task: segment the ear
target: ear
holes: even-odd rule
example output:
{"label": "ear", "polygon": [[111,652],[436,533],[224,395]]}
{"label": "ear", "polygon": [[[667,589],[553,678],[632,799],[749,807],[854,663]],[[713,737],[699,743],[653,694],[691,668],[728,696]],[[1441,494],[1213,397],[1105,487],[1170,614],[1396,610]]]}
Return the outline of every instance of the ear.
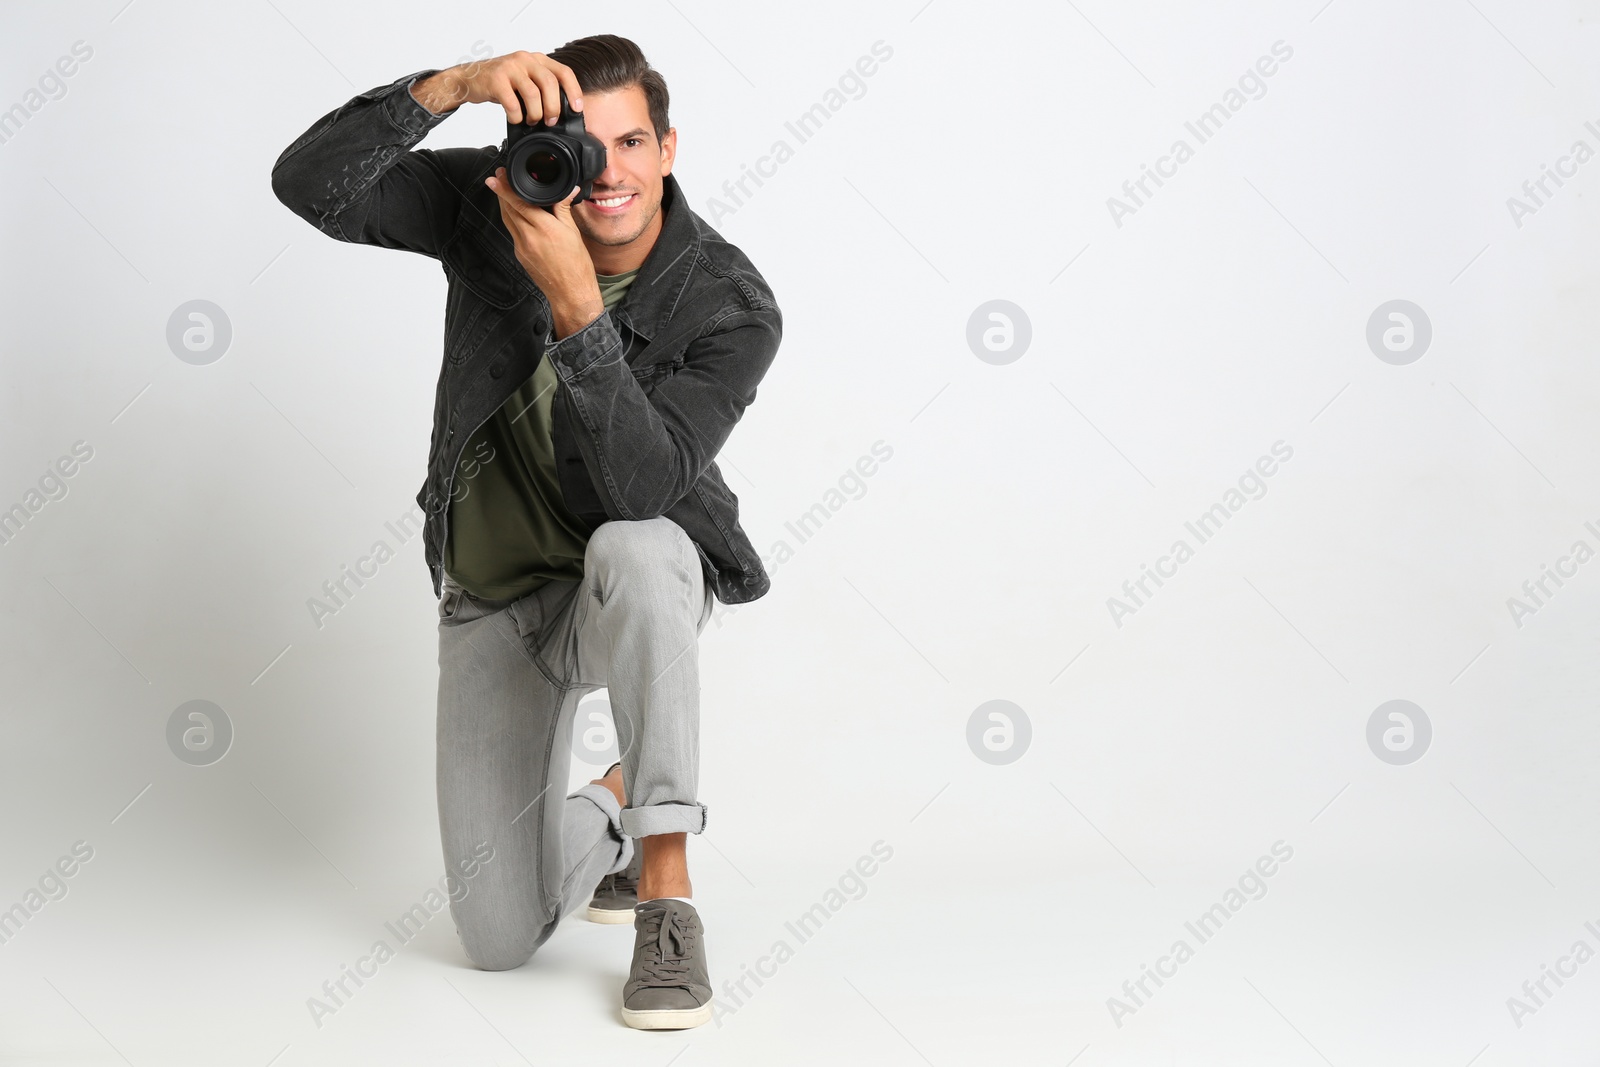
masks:
{"label": "ear", "polygon": [[676,147],[676,128],[671,126],[661,144],[661,176],[664,177],[671,173],[675,161]]}

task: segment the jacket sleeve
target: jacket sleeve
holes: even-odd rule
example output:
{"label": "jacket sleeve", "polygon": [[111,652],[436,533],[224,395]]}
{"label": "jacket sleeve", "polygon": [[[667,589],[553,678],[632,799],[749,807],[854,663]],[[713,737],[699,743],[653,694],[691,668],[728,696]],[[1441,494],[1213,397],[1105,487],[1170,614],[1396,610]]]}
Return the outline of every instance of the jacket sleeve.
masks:
{"label": "jacket sleeve", "polygon": [[462,191],[483,159],[483,148],[412,149],[428,132],[456,110],[434,115],[411,96],[410,84],[437,71],[429,68],[358,95],[316,121],[280,154],[271,171],[272,191],[283,204],[325,234],[339,240],[410,251],[436,258],[452,234],[465,197]]}
{"label": "jacket sleeve", "polygon": [[610,517],[639,521],[661,515],[688,493],[722,447],[747,406],[755,400],[758,385],[772,363],[781,340],[782,322],[780,310],[771,304],[756,308],[733,307],[688,345],[682,366],[658,383],[648,397],[625,361],[622,341],[608,310],[584,327],[557,342],[548,328],[544,349],[560,380],[572,410],[577,448]]}

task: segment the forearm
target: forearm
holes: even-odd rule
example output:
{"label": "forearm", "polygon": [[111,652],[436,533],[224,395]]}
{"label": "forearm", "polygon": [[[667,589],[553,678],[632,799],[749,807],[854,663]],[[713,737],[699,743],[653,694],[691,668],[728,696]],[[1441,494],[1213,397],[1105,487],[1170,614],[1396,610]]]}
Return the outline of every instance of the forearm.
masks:
{"label": "forearm", "polygon": [[456,109],[465,101],[466,93],[460,79],[459,67],[451,67],[417,80],[410,87],[411,96],[423,107],[432,114],[441,117]]}
{"label": "forearm", "polygon": [[562,394],[571,415],[576,448],[609,516],[633,520],[647,519],[663,513],[689,492],[718,453],[755,394],[757,385],[773,361],[781,336],[781,318],[775,307],[731,311],[706,335],[691,344],[681,363],[657,381],[648,395],[624,357],[626,346],[607,312],[559,342],[547,337],[546,352],[562,384]]}

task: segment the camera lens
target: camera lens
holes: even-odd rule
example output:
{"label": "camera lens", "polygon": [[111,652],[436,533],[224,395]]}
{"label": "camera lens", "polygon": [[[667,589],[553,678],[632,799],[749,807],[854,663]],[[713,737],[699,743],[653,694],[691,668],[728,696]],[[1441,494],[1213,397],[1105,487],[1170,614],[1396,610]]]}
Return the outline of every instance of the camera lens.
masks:
{"label": "camera lens", "polygon": [[548,149],[538,149],[528,155],[526,162],[526,171],[533,180],[541,185],[551,185],[559,181],[562,173],[562,159]]}

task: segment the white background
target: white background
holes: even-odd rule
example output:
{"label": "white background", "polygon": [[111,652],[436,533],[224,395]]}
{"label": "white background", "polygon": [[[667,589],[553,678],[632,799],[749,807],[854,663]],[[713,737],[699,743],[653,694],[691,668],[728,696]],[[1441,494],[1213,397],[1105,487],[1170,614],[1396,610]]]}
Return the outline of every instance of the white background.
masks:
{"label": "white background", "polygon": [[[1600,1057],[1600,962],[1589,961],[1518,1025],[1507,1001],[1600,926],[1595,642],[1600,562],[1587,563],[1519,626],[1506,602],[1599,523],[1593,160],[1517,226],[1506,201],[1600,125],[1600,4],[1474,0],[1176,4],[814,3],[781,15],[730,2],[570,4],[99,1],[8,6],[0,39],[0,109],[18,102],[81,39],[94,55],[0,147],[3,346],[0,508],[16,504],[79,439],[94,455],[0,552],[5,727],[0,909],[14,905],[80,839],[95,855],[0,950],[0,1061],[32,1064],[671,1063],[1577,1065]],[[444,274],[424,257],[330,241],[274,200],[268,172],[281,150],[325,112],[404,73],[600,33],[631,36],[669,81],[681,184],[696,212],[784,137],[796,153],[715,228],[747,252],[776,292],[786,326],[778,358],[720,459],[758,549],[790,543],[766,598],[716,614],[702,641],[704,833],[690,851],[716,986],[752,967],[876,840],[893,856],[733,1014],[693,1032],[637,1034],[616,1016],[632,930],[570,921],[519,971],[471,970],[443,914],[319,1028],[306,1004],[441,877],[433,776],[437,609],[418,537],[319,629],[306,603],[410,509],[424,473],[442,335]],[[1280,440],[1294,455],[1137,613],[1117,624],[1106,604]],[[1120,227],[1106,205],[1281,40],[1294,54]],[[1114,998],[1280,840],[1294,856],[1134,1013],[1115,1019]],[[167,749],[168,716],[194,698],[223,707],[236,734],[221,762],[190,767]],[[174,308],[213,300],[233,323],[230,350],[206,367],[179,361],[164,337]],[[1367,747],[1368,717],[1393,698],[1424,708],[1434,734],[1422,759],[1392,766]],[[1367,347],[1367,318],[1395,298],[1425,310],[1433,340],[1420,360],[1392,366]],[[1013,701],[1032,723],[1026,752],[995,766],[968,747],[968,719],[988,700]],[[1004,366],[980,359],[966,342],[969,318],[997,298],[1024,309],[1033,341]],[[881,39],[893,52],[804,145],[785,130]],[[894,451],[802,545],[789,530],[880,440]],[[504,112],[466,107],[427,136],[425,147],[499,143]]]}

